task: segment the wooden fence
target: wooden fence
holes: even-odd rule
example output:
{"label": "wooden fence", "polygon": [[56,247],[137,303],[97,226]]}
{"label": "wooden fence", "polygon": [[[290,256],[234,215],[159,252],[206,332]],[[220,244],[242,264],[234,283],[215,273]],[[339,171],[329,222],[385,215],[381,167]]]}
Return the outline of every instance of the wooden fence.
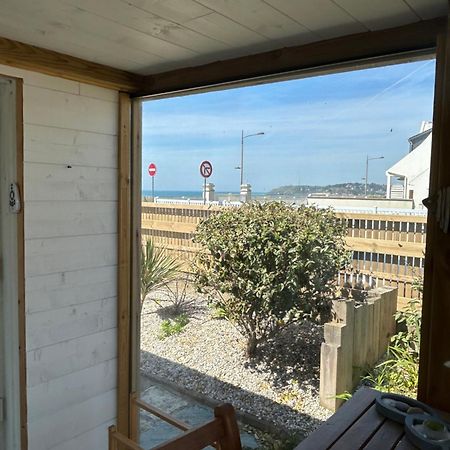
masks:
{"label": "wooden fence", "polygon": [[186,267],[195,258],[195,254],[199,251],[200,246],[192,241],[197,225],[202,219],[209,217],[212,214],[225,208],[220,206],[161,204],[143,202],[142,205],[142,221],[141,230],[143,242],[150,238],[158,245],[162,246],[182,261],[186,261]]}
{"label": "wooden fence", "polygon": [[[365,286],[376,287],[385,285],[397,288],[400,306],[408,299],[420,295],[413,287],[414,280],[423,275],[426,232],[426,216],[421,216],[365,213],[353,212],[337,212],[336,214],[347,226],[347,246],[352,252],[352,271],[340,274],[339,279],[340,284],[348,283],[354,286],[360,284]],[[189,205],[142,203],[142,237],[144,241],[150,238],[158,245],[162,246],[187,264],[192,261],[200,247],[192,241],[197,224],[203,219],[225,207],[223,206]]]}
{"label": "wooden fence", "polygon": [[426,234],[426,216],[421,216],[354,213],[336,213],[347,224],[347,246],[352,252],[352,272],[339,275],[341,284],[347,282],[353,285],[362,283],[364,286],[377,287],[385,285],[398,288],[398,299],[401,307],[409,299],[420,295],[414,287],[414,281],[418,278],[423,276]]}
{"label": "wooden fence", "polygon": [[352,300],[343,300],[333,301],[334,319],[324,325],[324,341],[321,345],[320,376],[320,384],[319,395],[321,405],[334,411],[343,403],[342,399],[337,398],[338,394],[346,392],[353,392],[354,388],[361,382],[361,378],[365,373],[367,368],[373,367],[385,353],[396,330],[396,324],[394,316],[397,305],[397,289],[388,287],[371,290],[371,294],[364,303],[356,302]]}

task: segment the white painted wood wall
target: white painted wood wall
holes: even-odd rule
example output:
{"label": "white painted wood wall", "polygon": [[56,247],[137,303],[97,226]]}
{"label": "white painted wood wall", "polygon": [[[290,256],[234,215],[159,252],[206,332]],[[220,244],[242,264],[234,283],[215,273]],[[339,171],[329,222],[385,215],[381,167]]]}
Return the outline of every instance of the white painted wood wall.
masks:
{"label": "white painted wood wall", "polygon": [[117,188],[117,152],[118,92],[4,66],[0,66],[0,74],[24,78],[24,161],[26,310],[27,380],[29,450],[107,450],[107,427],[114,421],[116,413],[116,356]]}

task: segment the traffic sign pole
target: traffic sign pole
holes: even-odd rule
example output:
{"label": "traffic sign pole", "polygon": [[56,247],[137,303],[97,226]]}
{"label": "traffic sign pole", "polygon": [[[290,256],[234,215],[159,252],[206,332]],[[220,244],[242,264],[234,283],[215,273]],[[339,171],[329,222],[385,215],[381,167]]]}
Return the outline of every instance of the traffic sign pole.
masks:
{"label": "traffic sign pole", "polygon": [[206,203],[206,189],[207,179],[208,178],[204,177],[204,183],[203,192],[204,206]]}
{"label": "traffic sign pole", "polygon": [[212,174],[213,169],[212,166],[211,162],[210,162],[206,160],[200,164],[200,173],[204,180],[203,194],[204,204],[206,204],[206,190],[207,178],[209,178]]}
{"label": "traffic sign pole", "polygon": [[154,193],[155,177],[157,170],[156,166],[154,163],[150,163],[148,167],[148,172],[152,180],[152,200],[153,202],[155,198]]}

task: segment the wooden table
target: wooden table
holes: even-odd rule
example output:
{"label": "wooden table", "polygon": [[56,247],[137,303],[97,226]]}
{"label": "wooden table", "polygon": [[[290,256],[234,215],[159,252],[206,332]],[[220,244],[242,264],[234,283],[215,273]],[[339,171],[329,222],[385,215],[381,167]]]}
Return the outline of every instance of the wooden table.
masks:
{"label": "wooden table", "polygon": [[410,443],[404,434],[404,426],[384,417],[375,410],[375,399],[378,392],[369,388],[361,388],[329,419],[307,438],[298,445],[294,450],[362,450],[414,450],[418,448]]}

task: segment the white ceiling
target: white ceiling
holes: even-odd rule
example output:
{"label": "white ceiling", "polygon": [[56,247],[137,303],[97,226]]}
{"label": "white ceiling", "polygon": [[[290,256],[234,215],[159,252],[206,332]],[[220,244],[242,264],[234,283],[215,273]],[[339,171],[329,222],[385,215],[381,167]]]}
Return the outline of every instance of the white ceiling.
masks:
{"label": "white ceiling", "polygon": [[445,15],[447,11],[447,0],[0,0],[0,36],[35,45],[140,74],[148,74],[250,54],[282,47],[303,44],[349,34],[398,26]]}

